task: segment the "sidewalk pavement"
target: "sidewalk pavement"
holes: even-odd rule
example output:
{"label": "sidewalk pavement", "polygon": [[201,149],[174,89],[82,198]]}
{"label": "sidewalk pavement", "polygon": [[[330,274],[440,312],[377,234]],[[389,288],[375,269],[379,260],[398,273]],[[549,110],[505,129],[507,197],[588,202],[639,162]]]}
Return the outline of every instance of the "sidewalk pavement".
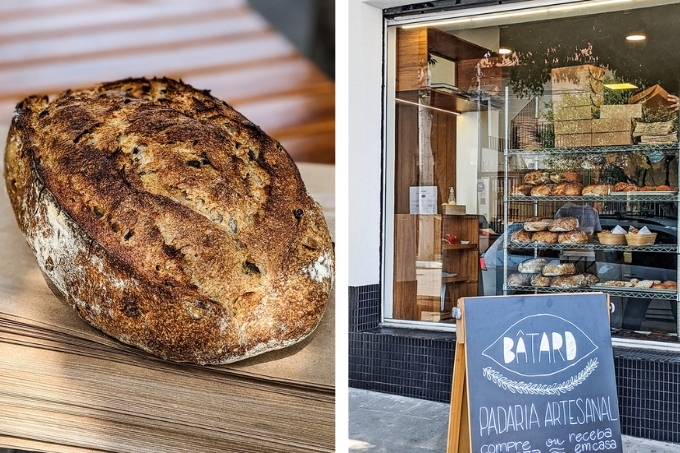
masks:
{"label": "sidewalk pavement", "polygon": [[[349,453],[445,453],[446,449],[449,411],[449,404],[350,388],[348,405],[349,415],[349,443]],[[680,445],[627,436],[623,436],[623,453],[680,453]]]}

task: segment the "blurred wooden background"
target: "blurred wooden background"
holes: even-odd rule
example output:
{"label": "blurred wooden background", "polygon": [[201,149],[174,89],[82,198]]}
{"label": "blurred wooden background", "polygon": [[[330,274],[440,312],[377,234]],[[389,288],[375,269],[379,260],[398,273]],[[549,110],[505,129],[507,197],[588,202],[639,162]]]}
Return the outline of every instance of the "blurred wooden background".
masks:
{"label": "blurred wooden background", "polygon": [[31,94],[57,94],[66,89],[76,89],[100,82],[138,76],[179,78],[199,89],[210,89],[212,94],[226,101],[282,144],[297,162],[335,163],[335,88],[333,82],[243,0],[203,0],[199,2],[180,0],[20,0],[0,2],[0,126],[8,126],[16,102]]}

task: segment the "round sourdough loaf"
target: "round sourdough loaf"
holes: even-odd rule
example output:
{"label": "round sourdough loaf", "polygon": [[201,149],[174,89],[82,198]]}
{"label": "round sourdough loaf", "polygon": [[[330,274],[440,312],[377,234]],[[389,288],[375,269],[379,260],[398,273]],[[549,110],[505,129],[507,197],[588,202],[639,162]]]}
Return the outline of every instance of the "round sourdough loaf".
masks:
{"label": "round sourdough loaf", "polygon": [[5,157],[5,181],[17,220],[44,273],[84,319],[110,336],[170,361],[210,364],[229,363],[298,342],[310,334],[320,322],[332,289],[334,261],[331,239],[321,209],[307,193],[294,162],[278,143],[221,100],[181,82],[165,79],[125,79],[78,91],[67,91],[50,102],[47,97],[31,96],[17,105],[8,138]]}

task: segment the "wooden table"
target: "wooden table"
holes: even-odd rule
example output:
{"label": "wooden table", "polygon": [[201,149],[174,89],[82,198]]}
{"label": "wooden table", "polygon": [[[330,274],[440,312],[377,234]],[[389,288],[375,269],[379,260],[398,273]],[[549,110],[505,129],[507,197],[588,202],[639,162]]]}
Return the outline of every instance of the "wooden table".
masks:
{"label": "wooden table", "polygon": [[334,104],[334,83],[306,59],[243,0],[203,0],[199,2],[180,0],[22,0],[0,2],[0,126],[9,124],[15,104],[30,94],[57,94],[66,89],[76,89],[100,82],[138,76],[179,78],[199,89],[210,89],[213,95],[226,101],[282,144],[297,162],[333,163],[335,137]]}

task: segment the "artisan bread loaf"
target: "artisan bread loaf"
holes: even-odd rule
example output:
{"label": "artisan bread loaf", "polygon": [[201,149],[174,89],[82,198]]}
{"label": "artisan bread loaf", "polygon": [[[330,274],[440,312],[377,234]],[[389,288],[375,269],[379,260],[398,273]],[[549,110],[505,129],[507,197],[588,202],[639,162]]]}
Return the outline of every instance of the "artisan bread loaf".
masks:
{"label": "artisan bread loaf", "polygon": [[511,242],[522,243],[531,243],[532,241],[532,233],[524,230],[525,229],[522,229],[512,233],[511,238]]}
{"label": "artisan bread loaf", "polygon": [[532,238],[532,243],[545,244],[556,244],[558,239],[558,233],[554,232],[546,231],[541,231],[533,233]]}
{"label": "artisan bread loaf", "polygon": [[571,231],[559,233],[558,238],[558,244],[584,244],[588,242],[588,237],[586,232],[577,230],[578,231]]}
{"label": "artisan bread loaf", "polygon": [[67,91],[49,103],[48,97],[29,97],[17,105],[8,138],[5,159],[6,186],[19,224],[44,273],[83,318],[106,334],[168,360],[204,364],[227,363],[296,343],[310,334],[320,321],[331,292],[334,265],[332,242],[320,207],[308,195],[295,164],[281,146],[226,103],[183,83],[167,79],[127,79],[73,92]]}
{"label": "artisan bread loaf", "polygon": [[545,184],[550,182],[550,173],[546,171],[538,170],[535,171],[531,171],[525,174],[522,181],[526,184],[534,185],[538,185]]}
{"label": "artisan bread loaf", "polygon": [[547,260],[543,258],[535,258],[533,259],[529,259],[522,262],[518,265],[518,272],[523,273],[527,273],[534,274],[541,273],[543,267],[547,264]]}
{"label": "artisan bread loaf", "polygon": [[573,183],[568,182],[564,182],[556,185],[553,191],[552,195],[559,196],[580,196],[583,188],[583,184],[575,182]]}
{"label": "artisan bread loaf", "polygon": [[514,186],[511,190],[511,195],[516,196],[529,196],[534,186],[530,184],[521,184]]}
{"label": "artisan bread loaf", "polygon": [[554,232],[564,232],[577,230],[579,226],[579,220],[575,217],[561,217],[551,221],[550,225],[548,226],[548,230]]}
{"label": "artisan bread loaf", "polygon": [[541,273],[545,276],[555,276],[572,275],[576,273],[576,269],[574,263],[549,263],[544,266]]}
{"label": "artisan bread loaf", "polygon": [[547,230],[552,220],[553,219],[548,219],[540,217],[533,217],[526,219],[523,225],[524,230],[534,232]]}
{"label": "artisan bread loaf", "polygon": [[553,192],[555,185],[553,184],[542,184],[544,185],[540,185],[536,186],[531,190],[530,195],[533,196],[549,196],[553,194]]}

